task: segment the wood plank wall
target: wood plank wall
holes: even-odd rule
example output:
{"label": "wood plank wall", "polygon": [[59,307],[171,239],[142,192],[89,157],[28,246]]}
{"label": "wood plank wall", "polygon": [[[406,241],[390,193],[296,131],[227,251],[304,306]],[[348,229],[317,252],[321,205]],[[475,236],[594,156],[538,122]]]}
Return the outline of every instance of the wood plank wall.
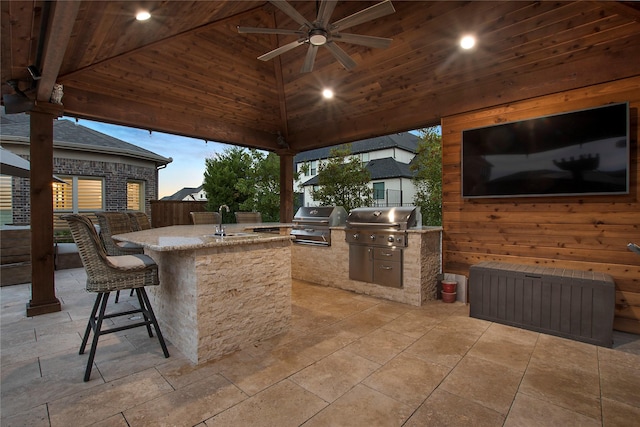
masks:
{"label": "wood plank wall", "polygon": [[[640,76],[631,78],[451,116],[442,119],[443,147],[443,272],[469,275],[470,266],[483,261],[496,261],[597,271],[610,274],[616,282],[616,304],[614,329],[640,334],[640,257],[626,248],[628,242],[640,243],[640,178],[638,149],[640,113]],[[462,130],[477,127],[581,109],[622,101],[630,102],[631,153],[630,194],[613,196],[574,196],[492,199],[462,199],[460,174]]]}

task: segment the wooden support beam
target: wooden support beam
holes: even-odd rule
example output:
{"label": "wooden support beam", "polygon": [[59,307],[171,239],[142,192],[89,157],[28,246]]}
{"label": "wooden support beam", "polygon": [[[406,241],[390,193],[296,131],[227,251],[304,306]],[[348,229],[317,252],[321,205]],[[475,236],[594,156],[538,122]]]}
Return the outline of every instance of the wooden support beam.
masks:
{"label": "wooden support beam", "polygon": [[294,169],[293,155],[289,154],[280,154],[280,222],[284,223],[288,223],[292,222],[294,213],[293,212],[293,179]]}
{"label": "wooden support beam", "polygon": [[53,166],[53,120],[62,114],[62,107],[57,105],[37,103],[30,113],[30,193],[31,215],[31,262],[32,274],[31,299],[25,308],[27,317],[48,313],[60,311],[61,305],[55,294],[54,277],[53,199],[52,188]]}

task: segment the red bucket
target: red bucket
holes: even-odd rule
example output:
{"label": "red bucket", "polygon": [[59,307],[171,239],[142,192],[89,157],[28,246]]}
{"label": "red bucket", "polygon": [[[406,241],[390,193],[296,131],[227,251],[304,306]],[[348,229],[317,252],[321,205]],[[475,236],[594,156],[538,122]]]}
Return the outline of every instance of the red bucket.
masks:
{"label": "red bucket", "polygon": [[445,280],[441,282],[442,284],[442,292],[445,293],[456,293],[457,283],[456,281],[449,281]]}
{"label": "red bucket", "polygon": [[445,303],[451,303],[455,302],[457,297],[457,293],[455,292],[450,293],[448,292],[444,292],[443,290],[442,295],[442,301]]}

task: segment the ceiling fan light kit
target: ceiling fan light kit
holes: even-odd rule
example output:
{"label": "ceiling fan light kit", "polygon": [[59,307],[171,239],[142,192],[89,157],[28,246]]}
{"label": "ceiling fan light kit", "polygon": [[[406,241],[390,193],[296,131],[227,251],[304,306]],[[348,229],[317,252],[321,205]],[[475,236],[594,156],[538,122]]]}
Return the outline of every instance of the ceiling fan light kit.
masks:
{"label": "ceiling fan light kit", "polygon": [[337,2],[333,0],[322,0],[318,9],[316,19],[312,24],[285,0],[274,0],[270,2],[302,27],[297,30],[272,28],[238,27],[238,32],[242,34],[259,34],[298,35],[298,40],[279,47],[258,57],[259,60],[268,61],[303,44],[309,45],[306,56],[300,72],[305,73],[312,71],[318,47],[324,46],[345,69],[352,70],[357,64],[346,52],[335,43],[336,41],[364,46],[372,48],[387,48],[393,40],[387,38],[339,32],[353,26],[379,18],[395,12],[390,0],[385,0],[330,24],[330,19]]}

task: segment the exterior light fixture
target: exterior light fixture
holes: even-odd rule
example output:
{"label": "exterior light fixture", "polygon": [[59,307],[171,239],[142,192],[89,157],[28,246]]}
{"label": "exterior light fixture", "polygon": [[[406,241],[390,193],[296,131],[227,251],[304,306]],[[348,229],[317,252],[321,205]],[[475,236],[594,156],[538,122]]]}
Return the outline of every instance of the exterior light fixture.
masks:
{"label": "exterior light fixture", "polygon": [[334,94],[332,90],[327,88],[323,90],[322,94],[325,99],[329,99],[333,98]]}
{"label": "exterior light fixture", "polygon": [[150,19],[151,16],[149,12],[144,10],[143,11],[139,11],[136,15],[136,20],[141,21],[145,21],[149,19]]}
{"label": "exterior light fixture", "polygon": [[475,46],[476,42],[476,40],[474,36],[470,35],[464,35],[460,40],[460,45],[463,49],[467,50],[471,49]]}
{"label": "exterior light fixture", "polygon": [[327,41],[327,32],[320,28],[316,28],[318,29],[314,29],[309,32],[309,40],[310,44],[316,46],[320,46],[324,45]]}

